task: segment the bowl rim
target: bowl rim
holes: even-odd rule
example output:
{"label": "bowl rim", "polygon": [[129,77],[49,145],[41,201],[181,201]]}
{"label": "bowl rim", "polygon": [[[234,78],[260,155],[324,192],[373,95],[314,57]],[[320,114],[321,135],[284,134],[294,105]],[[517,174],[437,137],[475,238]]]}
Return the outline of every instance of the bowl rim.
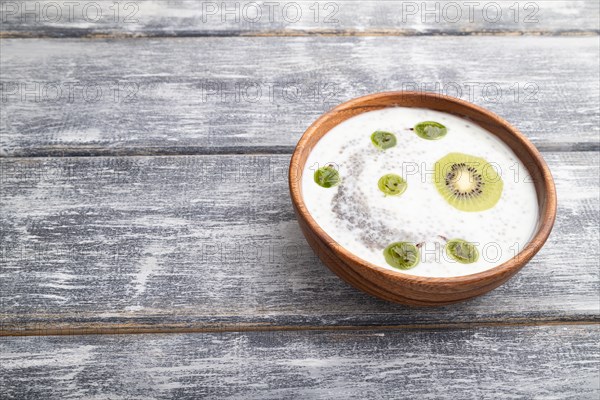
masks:
{"label": "bowl rim", "polygon": [[[498,115],[484,108],[461,99],[436,93],[411,91],[389,91],[371,94],[355,98],[342,103],[323,114],[309,126],[298,142],[291,157],[289,172],[289,186],[292,202],[299,218],[303,218],[309,228],[325,246],[335,253],[359,266],[367,268],[375,272],[382,274],[388,279],[405,283],[424,285],[440,285],[469,284],[508,275],[512,275],[525,266],[541,248],[549,237],[556,218],[557,201],[555,184],[551,173],[545,161],[537,148],[520,131]],[[332,239],[316,222],[306,207],[302,194],[300,178],[305,164],[299,162],[300,157],[311,137],[315,133],[322,123],[330,119],[340,112],[363,107],[362,103],[369,101],[397,96],[402,97],[419,96],[433,100],[443,100],[483,115],[486,119],[495,121],[514,137],[520,146],[530,155],[534,162],[534,167],[540,171],[546,203],[541,205],[538,197],[538,206],[543,209],[543,213],[539,217],[537,231],[524,248],[512,258],[501,264],[487,270],[467,275],[448,277],[429,277],[412,275],[378,266],[357,256]],[[441,112],[450,112],[440,109]],[[495,135],[500,140],[505,141]]]}

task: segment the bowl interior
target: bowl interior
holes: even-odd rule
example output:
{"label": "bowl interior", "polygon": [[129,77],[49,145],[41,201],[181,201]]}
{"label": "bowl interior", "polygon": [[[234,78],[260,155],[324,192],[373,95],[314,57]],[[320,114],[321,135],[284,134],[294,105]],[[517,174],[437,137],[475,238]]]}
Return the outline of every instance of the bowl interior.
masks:
{"label": "bowl interior", "polygon": [[[554,184],[550,171],[539,152],[522,133],[498,116],[487,110],[459,99],[431,93],[413,92],[386,92],[354,99],[340,105],[323,115],[308,128],[298,143],[290,164],[289,184],[293,203],[300,216],[323,242],[330,244],[347,258],[393,276],[426,282],[479,279],[487,276],[509,272],[513,269],[519,269],[537,253],[548,237],[554,223],[556,211],[556,197]],[[496,267],[476,274],[446,278],[432,278],[409,275],[375,266],[353,255],[339,245],[320,228],[306,209],[302,195],[302,178],[305,164],[308,156],[317,142],[336,125],[356,115],[366,112],[394,106],[424,108],[449,113],[469,120],[488,130],[508,145],[526,167],[531,175],[536,190],[539,209],[538,226],[532,239],[516,257]]]}

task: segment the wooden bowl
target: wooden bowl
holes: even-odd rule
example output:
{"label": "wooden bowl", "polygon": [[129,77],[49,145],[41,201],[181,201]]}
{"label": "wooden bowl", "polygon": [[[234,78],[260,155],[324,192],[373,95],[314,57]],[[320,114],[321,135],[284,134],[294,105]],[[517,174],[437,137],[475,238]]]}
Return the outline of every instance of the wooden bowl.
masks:
{"label": "wooden bowl", "polygon": [[[340,105],[323,115],[308,128],[298,143],[292,157],[289,172],[289,184],[294,210],[305,238],[324,264],[346,282],[363,291],[386,300],[411,305],[435,306],[459,302],[487,293],[505,282],[518,272],[540,249],[548,238],[555,220],[557,203],[554,182],[548,167],[539,152],[525,136],[500,117],[487,110],[459,99],[431,93],[413,92],[385,92],[354,99]],[[307,158],[316,143],[336,125],[358,114],[393,106],[414,107],[431,109],[465,117],[491,132],[508,145],[528,169],[534,181],[539,207],[539,223],[533,239],[519,254],[501,265],[479,273],[459,277],[437,278],[414,276],[386,269],[370,263],[356,256],[334,241],[315,221],[307,210],[302,193],[302,176]]]}

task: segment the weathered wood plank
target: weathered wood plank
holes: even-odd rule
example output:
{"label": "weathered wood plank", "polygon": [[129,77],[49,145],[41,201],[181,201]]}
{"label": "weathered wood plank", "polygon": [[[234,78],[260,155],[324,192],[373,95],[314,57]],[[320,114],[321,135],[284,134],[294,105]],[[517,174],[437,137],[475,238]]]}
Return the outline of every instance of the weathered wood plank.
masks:
{"label": "weathered wood plank", "polygon": [[2,372],[0,380],[5,399],[21,400],[42,398],[179,399],[217,398],[222,399],[334,399],[386,399],[390,398],[483,399],[509,398],[564,399],[597,399],[599,394],[598,366],[600,362],[598,343],[600,331],[598,325],[525,327],[461,330],[323,332],[319,331],[180,334],[37,337],[0,339]]}
{"label": "weathered wood plank", "polygon": [[523,271],[506,285],[483,297],[467,303],[443,308],[418,310],[382,302],[352,289],[327,270],[316,258],[301,235],[290,204],[286,178],[289,156],[207,156],[95,158],[1,158],[2,190],[0,197],[1,254],[0,297],[2,324],[0,334],[20,334],[89,331],[250,329],[254,327],[309,326],[361,326],[551,320],[598,320],[600,308],[598,154],[594,152],[545,154],[557,181],[559,202],[557,225],[547,245]]}
{"label": "weathered wood plank", "polygon": [[577,1],[538,0],[534,2],[528,1],[500,0],[487,2],[398,1],[353,1],[349,0],[321,1],[306,0],[267,2],[239,1],[147,1],[115,2],[111,0],[81,1],[74,4],[50,1],[22,1],[2,0],[0,4],[2,15],[1,35],[6,37],[173,36],[275,34],[285,35],[332,34],[380,34],[413,35],[444,34],[448,35],[533,33],[538,34],[566,34],[597,33],[599,29],[597,16],[600,11],[599,3],[593,0]]}
{"label": "weathered wood plank", "polygon": [[198,154],[290,151],[304,131],[320,114],[343,101],[373,92],[408,89],[426,90],[457,96],[489,108],[509,120],[544,149],[598,149],[600,86],[598,79],[599,58],[598,37],[481,37],[476,40],[466,37],[309,37],[295,38],[248,38],[191,38],[108,40],[67,39],[63,40],[1,40],[2,95],[3,107],[0,123],[0,154],[11,156]]}

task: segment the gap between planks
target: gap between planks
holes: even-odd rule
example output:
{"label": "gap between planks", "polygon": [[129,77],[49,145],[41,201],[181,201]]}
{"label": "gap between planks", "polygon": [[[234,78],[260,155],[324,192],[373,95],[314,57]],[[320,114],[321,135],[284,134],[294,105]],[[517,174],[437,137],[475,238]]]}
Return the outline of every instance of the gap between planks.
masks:
{"label": "gap between planks", "polygon": [[314,36],[335,37],[371,37],[394,36],[408,37],[415,36],[513,36],[545,36],[558,37],[562,36],[569,37],[594,36],[600,35],[600,30],[543,30],[535,31],[501,30],[455,31],[447,31],[423,32],[412,30],[367,30],[363,31],[349,30],[309,30],[287,31],[249,32],[225,31],[206,31],[202,32],[190,31],[168,33],[163,31],[151,32],[129,32],[83,33],[76,29],[59,31],[52,34],[42,33],[11,31],[0,32],[0,38],[11,39],[65,39],[69,38],[92,39],[175,38],[251,37],[310,37]]}
{"label": "gap between planks", "polygon": [[600,325],[600,320],[590,319],[575,320],[563,319],[548,320],[540,319],[514,319],[505,321],[484,321],[465,323],[444,323],[392,325],[326,326],[311,325],[301,326],[275,326],[248,324],[227,324],[212,326],[188,326],[182,327],[175,325],[164,327],[153,326],[149,327],[133,327],[126,325],[107,327],[90,327],[86,328],[78,327],[50,328],[26,330],[11,329],[5,330],[0,330],[0,337],[49,336],[109,335],[132,334],[169,334],[202,333],[268,332],[315,331],[363,331],[367,330],[388,331],[443,330],[458,330],[497,327],[527,327],[550,326],[575,326]]}
{"label": "gap between planks", "polygon": [[[128,149],[116,150],[108,148],[86,149],[82,148],[74,149],[41,149],[37,152],[28,153],[24,155],[16,154],[6,155],[0,153],[0,160],[36,158],[63,158],[114,157],[151,157],[200,156],[251,156],[274,155],[291,155],[296,150],[294,146],[222,147],[208,148],[204,147],[194,148],[186,147],[174,147],[148,148],[143,150],[139,149]],[[596,143],[577,143],[565,145],[556,143],[540,144],[534,146],[541,152],[600,152],[600,141]]]}

